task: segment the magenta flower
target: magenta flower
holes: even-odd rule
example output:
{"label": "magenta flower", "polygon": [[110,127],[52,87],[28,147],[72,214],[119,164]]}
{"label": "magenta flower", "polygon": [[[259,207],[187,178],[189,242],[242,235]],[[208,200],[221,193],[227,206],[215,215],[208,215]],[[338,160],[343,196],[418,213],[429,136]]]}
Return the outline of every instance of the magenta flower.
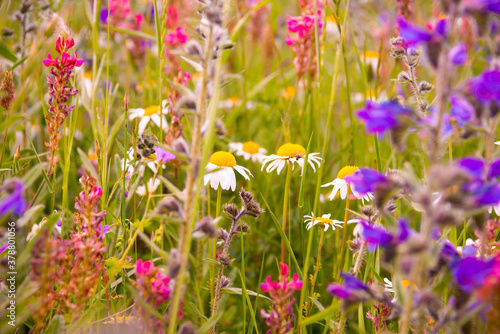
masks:
{"label": "magenta flower", "polygon": [[185,30],[185,26],[179,26],[173,31],[168,33],[165,37],[165,43],[170,45],[171,46],[175,46],[182,45],[186,43],[189,37]]}
{"label": "magenta flower", "polygon": [[49,85],[49,95],[50,97],[48,102],[50,106],[46,117],[49,136],[49,142],[45,143],[49,150],[49,162],[48,175],[50,175],[55,171],[56,165],[59,159],[58,153],[59,147],[59,142],[63,135],[59,131],[70,111],[74,110],[74,106],[66,105],[70,98],[78,93],[78,90],[71,88],[69,82],[73,75],[73,69],[82,65],[84,60],[79,60],[76,51],[74,57],[69,54],[69,49],[74,46],[74,42],[73,38],[67,39],[59,37],[56,42],[55,50],[61,55],[55,58],[49,53],[43,63],[46,67],[51,67],[50,73],[47,77],[47,82]]}
{"label": "magenta flower", "polygon": [[280,263],[280,274],[278,282],[272,280],[271,276],[267,276],[266,283],[261,283],[261,287],[264,292],[268,292],[273,300],[273,303],[270,314],[263,310],[261,310],[261,316],[266,319],[266,323],[271,329],[266,333],[284,334],[289,333],[292,328],[292,324],[295,317],[293,310],[293,306],[295,299],[293,296],[294,291],[302,289],[303,282],[299,280],[299,276],[295,273],[292,280],[288,282],[289,267],[285,263]]}
{"label": "magenta flower", "polygon": [[153,276],[155,268],[154,264],[150,261],[143,261],[142,259],[138,259],[136,263],[136,275],[145,276]]}

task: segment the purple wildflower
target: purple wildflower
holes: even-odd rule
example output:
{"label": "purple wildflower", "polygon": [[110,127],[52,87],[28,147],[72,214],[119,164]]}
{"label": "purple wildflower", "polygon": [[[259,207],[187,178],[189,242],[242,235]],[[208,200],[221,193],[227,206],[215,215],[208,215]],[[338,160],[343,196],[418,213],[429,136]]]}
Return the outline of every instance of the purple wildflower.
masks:
{"label": "purple wildflower", "polygon": [[23,193],[24,191],[24,184],[19,180],[15,179],[5,183],[6,184],[0,189],[6,190],[9,194],[4,198],[0,201],[0,217],[10,212],[19,216],[21,216],[26,208],[26,204]]}
{"label": "purple wildflower", "polygon": [[472,292],[476,288],[483,286],[488,277],[492,272],[494,267],[496,263],[494,259],[490,260],[483,260],[473,257],[465,257],[458,262],[452,269],[452,274],[455,280],[460,287],[466,292]]}
{"label": "purple wildflower", "polygon": [[388,182],[388,178],[384,175],[374,170],[367,168],[361,168],[353,174],[349,175],[344,178],[346,182],[350,183],[353,188],[358,193],[362,196],[375,191],[379,186]]}
{"label": "purple wildflower", "polygon": [[367,132],[372,133],[383,133],[396,127],[400,124],[401,117],[410,115],[411,111],[395,101],[389,101],[378,103],[368,100],[366,103],[365,108],[357,111],[356,114],[365,124]]}
{"label": "purple wildflower", "polygon": [[475,178],[482,178],[484,171],[485,164],[483,160],[479,158],[473,157],[468,157],[461,159],[457,162],[457,166],[462,169]]}
{"label": "purple wildflower", "polygon": [[467,53],[467,47],[465,43],[460,43],[449,51],[448,56],[450,60],[451,63],[456,66],[461,66],[465,64],[468,58]]}
{"label": "purple wildflower", "polygon": [[495,14],[500,15],[500,0],[462,0],[462,3],[461,3],[465,10],[474,13],[484,14],[491,13]]}
{"label": "purple wildflower", "polygon": [[456,96],[452,96],[450,99],[451,106],[450,111],[451,116],[458,122],[458,126],[461,127],[466,123],[470,122],[474,122],[474,124],[476,120],[475,115],[475,110],[473,106],[464,98]]}
{"label": "purple wildflower", "polygon": [[371,293],[367,285],[355,277],[348,274],[342,271],[341,276],[343,279],[343,284],[333,283],[328,286],[327,291],[335,297],[353,302],[358,302],[368,300],[371,295]]}
{"label": "purple wildflower", "polygon": [[500,70],[490,70],[484,72],[477,76],[471,79],[468,83],[468,88],[469,92],[475,96],[477,100],[483,104],[487,104],[491,101],[500,101]]}
{"label": "purple wildflower", "polygon": [[465,184],[464,188],[473,196],[475,203],[479,206],[486,206],[497,205],[500,201],[500,185],[495,181],[491,181],[489,182],[477,180],[477,181]]}
{"label": "purple wildflower", "polygon": [[159,160],[160,163],[165,163],[172,160],[176,158],[176,156],[172,153],[168,151],[161,148],[162,147],[155,146],[154,149],[156,154],[157,160]]}
{"label": "purple wildflower", "polygon": [[439,41],[444,38],[447,32],[447,19],[443,19],[438,21],[432,31],[423,28],[417,25],[412,24],[407,22],[404,18],[400,17],[397,19],[397,23],[400,30],[400,35],[405,41],[411,45],[414,44],[426,43]]}
{"label": "purple wildflower", "polygon": [[280,263],[280,271],[279,282],[272,281],[271,275],[267,277],[266,282],[261,284],[261,287],[264,292],[268,292],[273,301],[270,314],[263,310],[261,310],[261,315],[265,320],[266,324],[270,327],[270,331],[268,333],[282,334],[289,333],[292,328],[292,324],[295,317],[293,310],[293,306],[295,299],[293,296],[294,290],[301,290],[303,283],[295,272],[292,280],[288,282],[289,267],[285,263]]}
{"label": "purple wildflower", "polygon": [[375,226],[365,221],[361,221],[362,227],[360,233],[361,238],[366,242],[370,251],[372,252],[376,250],[377,246],[382,246],[380,247],[386,248],[390,247],[393,243],[394,239],[393,235],[391,234],[384,228]]}
{"label": "purple wildflower", "polygon": [[470,175],[476,179],[492,179],[496,178],[500,176],[500,159],[496,159],[490,163],[487,169],[486,162],[480,158],[474,157],[466,157],[461,159],[457,162],[457,166],[466,171]]}

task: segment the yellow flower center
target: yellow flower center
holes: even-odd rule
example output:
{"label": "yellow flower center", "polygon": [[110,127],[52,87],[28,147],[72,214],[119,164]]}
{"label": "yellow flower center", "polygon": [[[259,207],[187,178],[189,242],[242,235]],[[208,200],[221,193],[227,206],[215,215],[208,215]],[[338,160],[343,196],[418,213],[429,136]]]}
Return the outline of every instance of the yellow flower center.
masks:
{"label": "yellow flower center", "polygon": [[119,317],[117,318],[118,322],[122,321],[123,318],[125,321],[126,322],[130,321],[130,317]]}
{"label": "yellow flower center", "polygon": [[92,79],[92,73],[91,71],[87,71],[85,72],[84,73],[84,78],[88,79]]}
{"label": "yellow flower center", "polygon": [[343,179],[347,176],[352,174],[358,170],[359,168],[356,166],[344,166],[338,173],[337,178],[342,179]]}
{"label": "yellow flower center", "polygon": [[144,116],[150,116],[159,112],[159,107],[156,105],[155,105],[145,108],[145,111]]}
{"label": "yellow flower center", "polygon": [[278,149],[277,154],[279,156],[283,156],[291,158],[298,157],[304,157],[306,153],[306,151],[304,147],[298,144],[297,144],[288,143],[283,145]]}
{"label": "yellow flower center", "polygon": [[232,167],[236,166],[236,161],[235,157],[231,153],[222,151],[218,151],[218,152],[213,153],[209,161],[211,163],[219,167]]}
{"label": "yellow flower center", "polygon": [[408,280],[404,280],[401,282],[404,289],[407,289],[411,284],[412,288],[412,289],[416,289],[417,288],[415,284],[413,284]]}
{"label": "yellow flower center", "polygon": [[150,155],[147,157],[143,159],[146,161],[152,161],[156,160],[157,156],[156,157],[156,153],[154,153]]}
{"label": "yellow flower center", "polygon": [[379,56],[378,52],[370,50],[365,51],[367,52],[362,52],[360,55],[361,60],[365,59],[378,59],[379,57]]}
{"label": "yellow flower center", "polygon": [[316,225],[324,226],[325,225],[331,225],[333,224],[333,220],[331,219],[319,217],[315,218]]}
{"label": "yellow flower center", "polygon": [[91,153],[93,154],[89,154],[88,157],[89,160],[98,160],[98,157],[96,153]]}
{"label": "yellow flower center", "polygon": [[242,149],[244,152],[252,154],[256,154],[259,152],[260,146],[256,143],[252,141],[248,141],[243,144]]}

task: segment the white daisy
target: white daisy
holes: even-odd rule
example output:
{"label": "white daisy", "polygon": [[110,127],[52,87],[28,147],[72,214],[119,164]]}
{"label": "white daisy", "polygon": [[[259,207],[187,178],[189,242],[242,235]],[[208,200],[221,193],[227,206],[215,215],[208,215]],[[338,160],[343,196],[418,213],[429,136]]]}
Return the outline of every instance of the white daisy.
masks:
{"label": "white daisy", "polygon": [[245,160],[249,160],[251,158],[253,162],[257,162],[262,163],[266,157],[267,150],[261,147],[256,143],[252,141],[248,141],[244,143],[235,142],[233,143],[229,143],[229,152],[235,152],[237,156],[243,156]]}
{"label": "white daisy", "polygon": [[497,204],[497,205],[489,207],[488,212],[491,214],[493,210],[497,216],[500,216],[500,203]]}
{"label": "white daisy", "polygon": [[[331,226],[333,232],[336,228],[343,228],[344,222],[342,221],[330,219],[331,214],[325,214],[321,217],[315,217],[314,213],[311,213],[311,215],[305,215],[304,218],[308,218],[303,222],[308,224],[307,225],[306,227],[308,231],[309,230],[314,226],[318,225],[324,227],[324,231],[327,231],[330,226]],[[349,220],[348,223],[353,223],[358,221],[360,221],[356,219],[354,220]]]}
{"label": "white daisy", "polygon": [[384,287],[385,285],[385,291],[392,292],[390,293],[395,293],[395,292],[392,281],[391,282],[388,278],[384,278],[384,283],[385,281]]}
{"label": "white daisy", "polygon": [[375,51],[368,50],[365,52],[361,52],[360,55],[361,63],[362,61],[370,72],[371,76],[375,76],[376,74],[379,61],[379,53]]}
{"label": "white daisy", "polygon": [[[127,157],[125,164],[125,171],[131,175],[135,172],[137,167],[137,172],[142,175],[146,166],[150,168],[153,173],[157,173],[158,167],[160,163],[157,158],[155,152],[148,157],[142,157],[134,163],[132,163],[134,160],[134,149],[130,147],[127,153],[128,159]],[[120,165],[123,169],[124,161],[125,159],[121,159]],[[163,163],[162,167],[165,168],[165,166]]]}
{"label": "white daisy", "polygon": [[350,186],[352,194],[356,199],[361,199],[364,204],[365,199],[367,201],[372,200],[373,196],[371,193],[368,193],[363,196],[360,195],[348,182],[344,180],[345,177],[354,173],[360,169],[356,166],[344,166],[338,173],[337,178],[333,181],[329,183],[322,185],[322,187],[325,187],[333,185],[334,187],[332,191],[329,196],[329,199],[332,200],[336,197],[339,192],[342,199],[346,198]]}
{"label": "white daisy", "polygon": [[[278,176],[288,162],[292,164],[292,168],[294,168],[294,163],[296,163],[301,167],[303,173],[304,161],[305,161],[306,151],[304,147],[298,144],[287,143],[283,145],[278,149],[277,154],[273,154],[267,157],[263,162],[262,171],[269,162],[269,164],[267,167],[266,172],[270,173],[276,169]],[[322,158],[319,157],[319,153],[309,153],[308,156],[308,162],[316,173],[316,168],[315,164],[317,164],[318,168],[320,167]]]}
{"label": "white daisy", "polygon": [[160,184],[160,180],[158,179],[156,179],[150,178],[146,185],[142,185],[138,187],[137,186],[136,194],[141,195],[139,196],[144,196],[148,193],[154,193],[157,189]]}
{"label": "white daisy", "polygon": [[[384,283],[385,281],[384,287],[385,285],[385,290],[392,293],[395,293],[395,288],[393,282],[388,279],[389,278],[384,278]],[[406,290],[411,284],[413,290],[417,288],[415,284],[413,284],[408,280],[402,280],[401,283],[402,287]]]}
{"label": "white daisy", "polygon": [[[31,231],[28,234],[26,238],[26,241],[30,241],[37,236],[38,233],[40,232],[47,221],[47,219],[45,218],[38,224],[35,223],[32,227]],[[58,222],[54,227],[55,230],[60,234],[61,234],[61,222]]]}
{"label": "white daisy", "polygon": [[222,151],[213,153],[206,167],[206,173],[204,176],[204,183],[205,187],[210,181],[210,185],[213,189],[217,190],[219,186],[224,190],[230,190],[235,191],[236,187],[236,177],[234,171],[235,170],[247,180],[250,180],[249,175],[253,177],[251,173],[247,168],[237,165],[235,157],[231,153]]}
{"label": "white daisy", "polygon": [[163,100],[162,104],[162,108],[161,113],[158,105],[153,105],[149,107],[145,108],[141,108],[129,109],[129,120],[132,120],[136,118],[141,118],[138,127],[138,132],[140,136],[145,130],[149,122],[152,121],[159,127],[162,125],[164,130],[168,129],[168,124],[166,119],[164,115],[169,113],[167,108],[168,102],[167,100]]}

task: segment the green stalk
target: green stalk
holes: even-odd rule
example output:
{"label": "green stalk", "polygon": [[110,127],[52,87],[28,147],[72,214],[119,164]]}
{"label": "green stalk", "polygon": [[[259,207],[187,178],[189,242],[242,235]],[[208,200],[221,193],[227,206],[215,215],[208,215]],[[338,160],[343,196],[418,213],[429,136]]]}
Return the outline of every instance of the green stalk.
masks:
{"label": "green stalk", "polygon": [[[287,172],[285,188],[284,193],[283,214],[282,225],[284,234],[286,235],[287,224],[289,205],[289,200],[290,190],[292,171],[292,164],[291,162],[287,162]],[[285,264],[286,258],[286,249],[283,239],[281,242],[281,262]]]}
{"label": "green stalk", "polygon": [[343,232],[341,250],[337,279],[341,278],[340,277],[340,271],[341,273],[343,267],[346,248],[347,240],[347,223],[350,204],[350,198],[349,198],[351,191],[349,187],[348,189],[346,198],[346,202],[344,220]]}

